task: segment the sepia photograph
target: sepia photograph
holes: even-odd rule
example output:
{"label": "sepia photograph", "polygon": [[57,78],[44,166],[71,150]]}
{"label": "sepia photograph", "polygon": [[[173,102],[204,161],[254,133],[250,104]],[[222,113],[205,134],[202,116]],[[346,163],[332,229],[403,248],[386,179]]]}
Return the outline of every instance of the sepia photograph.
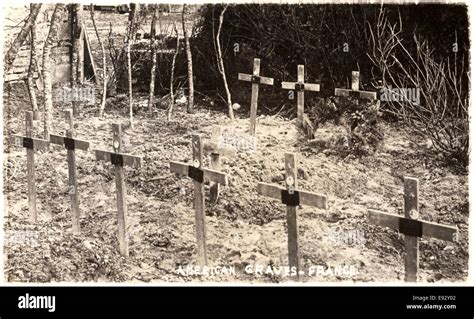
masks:
{"label": "sepia photograph", "polygon": [[453,285],[469,283],[469,183],[470,21],[468,6],[462,2],[325,2],[123,3],[106,1],[95,3],[2,2],[3,62],[3,155],[3,283],[10,284],[243,285]]}

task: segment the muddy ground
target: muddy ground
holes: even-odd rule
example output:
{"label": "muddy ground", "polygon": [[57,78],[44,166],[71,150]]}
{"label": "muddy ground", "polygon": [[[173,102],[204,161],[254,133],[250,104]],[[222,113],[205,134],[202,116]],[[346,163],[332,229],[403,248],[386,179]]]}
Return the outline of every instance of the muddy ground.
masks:
{"label": "muddy ground", "polygon": [[[328,211],[305,206],[298,209],[299,236],[301,263],[304,269],[317,265],[329,269],[336,266],[350,266],[357,271],[349,275],[328,273],[303,277],[301,281],[314,283],[327,282],[404,282],[404,244],[402,236],[391,230],[368,224],[367,217],[368,207],[398,214],[403,207],[403,176],[417,177],[420,181],[420,215],[423,220],[458,226],[460,239],[455,243],[426,238],[420,239],[420,264],[419,281],[441,283],[466,281],[468,272],[468,181],[466,172],[447,165],[425,140],[415,137],[415,144],[406,137],[415,133],[394,124],[385,124],[385,145],[378,153],[364,158],[342,157],[308,143],[293,122],[280,117],[260,116],[257,123],[257,146],[255,150],[238,151],[235,157],[223,158],[222,170],[229,175],[230,184],[223,188],[218,204],[206,206],[209,266],[235,267],[235,274],[187,275],[177,272],[180,266],[196,265],[196,254],[192,182],[187,178],[180,178],[169,172],[169,160],[190,161],[192,157],[190,143],[193,133],[209,138],[214,127],[220,124],[224,133],[242,136],[249,127],[248,113],[239,113],[235,121],[231,123],[223,113],[210,111],[205,104],[192,115],[185,113],[184,107],[177,107],[172,122],[167,122],[165,110],[159,110],[153,118],[142,108],[137,111],[134,130],[125,130],[125,151],[144,157],[141,170],[126,168],[130,242],[130,256],[127,260],[118,253],[115,189],[112,165],[96,161],[93,152],[76,152],[81,211],[81,236],[72,235],[67,179],[66,150],[54,145],[48,152],[36,152],[38,225],[28,223],[26,164],[25,150],[9,145],[5,139],[13,133],[24,133],[24,111],[28,104],[27,95],[11,92],[4,96],[4,229],[11,238],[5,242],[5,279],[10,282],[131,282],[138,283],[189,282],[221,282],[264,283],[287,282],[292,279],[276,273],[250,274],[244,270],[258,266],[277,268],[288,264],[285,207],[277,201],[258,195],[256,188],[258,181],[283,185],[284,152],[297,153],[299,188],[328,196]],[[93,149],[111,149],[111,123],[126,123],[126,109],[109,109],[105,118],[98,118],[93,108],[89,108],[75,121],[76,137],[91,141]],[[316,139],[329,138],[341,129],[333,124],[326,124],[317,131]],[[53,132],[63,134],[65,127],[60,106],[56,106]],[[33,234],[34,241],[19,241],[15,234]],[[42,123],[35,120],[35,136],[42,135]],[[144,96],[135,99],[143,106]]]}

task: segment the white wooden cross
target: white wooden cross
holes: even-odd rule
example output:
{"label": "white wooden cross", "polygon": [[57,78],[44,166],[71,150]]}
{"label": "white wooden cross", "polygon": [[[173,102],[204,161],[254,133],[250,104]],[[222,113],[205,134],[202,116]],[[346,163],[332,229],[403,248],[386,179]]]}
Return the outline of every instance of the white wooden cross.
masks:
{"label": "white wooden cross", "polygon": [[299,279],[301,270],[300,265],[298,238],[298,232],[296,211],[296,207],[302,205],[308,205],[323,209],[327,209],[327,199],[325,195],[323,195],[307,192],[297,189],[297,169],[295,161],[295,154],[291,153],[285,153],[285,181],[286,187],[264,183],[259,183],[257,186],[257,190],[259,194],[280,200],[287,206],[287,222],[288,240],[289,262],[290,269],[296,269],[297,279]]}
{"label": "white wooden cross", "polygon": [[192,165],[173,161],[170,161],[170,171],[181,176],[187,176],[193,179],[194,189],[194,202],[196,226],[197,249],[198,261],[200,267],[207,266],[206,226],[205,223],[205,209],[204,186],[204,180],[212,181],[226,186],[228,182],[227,174],[215,170],[203,168],[203,144],[200,136],[194,134],[192,138],[193,161]]}
{"label": "white wooden cross", "polygon": [[26,115],[26,132],[25,136],[21,136],[17,135],[12,136],[12,142],[15,146],[20,147],[26,148],[27,156],[27,170],[28,192],[28,201],[30,216],[30,220],[33,224],[37,222],[36,195],[35,173],[34,152],[35,149],[49,149],[49,141],[40,139],[32,138],[33,124],[33,112],[27,110]]}
{"label": "white wooden cross", "polygon": [[76,172],[76,166],[75,149],[88,151],[90,143],[87,141],[75,139],[74,136],[73,110],[65,110],[64,114],[69,127],[66,131],[66,136],[50,134],[50,143],[60,145],[67,149],[68,177],[68,186],[69,184],[68,192],[70,196],[71,202],[72,228],[74,234],[80,234],[80,210]]}
{"label": "white wooden cross", "polygon": [[369,210],[368,217],[369,222],[377,225],[394,229],[405,235],[405,248],[406,252],[405,261],[405,282],[416,282],[419,265],[419,238],[423,236],[431,237],[448,241],[457,241],[458,232],[456,227],[449,226],[418,220],[419,214],[419,197],[418,193],[419,187],[419,183],[418,179],[409,177],[404,177],[404,217],[386,213],[375,210]]}
{"label": "white wooden cross", "polygon": [[304,78],[305,74],[304,65],[298,65],[297,72],[297,82],[282,82],[282,89],[294,90],[297,91],[297,117],[299,124],[303,126],[304,120],[304,91],[311,91],[320,92],[320,85],[318,84],[305,83]]}
{"label": "white wooden cross", "polygon": [[255,57],[253,67],[253,71],[252,75],[248,74],[238,73],[238,79],[244,81],[251,82],[252,84],[251,106],[250,115],[250,134],[255,135],[257,110],[258,102],[259,85],[262,84],[269,85],[273,85],[274,78],[260,76],[260,59],[256,58]]}
{"label": "white wooden cross", "polygon": [[351,96],[362,99],[372,100],[376,100],[377,98],[377,92],[361,91],[359,89],[359,81],[360,75],[358,71],[352,71],[352,78],[351,89],[347,89],[337,88],[335,90],[335,95],[338,96]]}
{"label": "white wooden cross", "polygon": [[113,124],[113,147],[114,151],[112,152],[100,150],[95,150],[96,160],[111,162],[115,167],[115,176],[117,200],[119,243],[120,252],[124,257],[129,255],[128,245],[129,239],[127,227],[127,215],[126,192],[126,185],[124,181],[124,177],[123,166],[131,166],[135,168],[141,168],[141,157],[121,153],[123,144],[122,139],[122,129],[120,124]]}

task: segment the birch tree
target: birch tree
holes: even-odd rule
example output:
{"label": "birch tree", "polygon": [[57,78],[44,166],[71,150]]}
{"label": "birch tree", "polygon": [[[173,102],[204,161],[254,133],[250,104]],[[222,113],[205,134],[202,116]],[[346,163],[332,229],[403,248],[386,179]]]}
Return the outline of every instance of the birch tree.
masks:
{"label": "birch tree", "polygon": [[192,54],[191,50],[189,37],[185,23],[185,16],[187,7],[184,3],[182,13],[182,23],[183,33],[185,44],[185,48],[187,61],[188,79],[188,99],[187,112],[190,113],[193,111],[194,105],[194,92],[193,73]]}
{"label": "birch tree", "polygon": [[[83,38],[81,37],[82,29],[82,20],[83,6],[79,4],[73,4],[72,7],[72,44],[73,48],[71,64],[71,87],[74,91],[78,86],[82,86],[84,77],[84,67],[83,69],[84,61]],[[81,109],[81,101],[77,101],[73,98],[72,103],[74,115],[79,114]]]}
{"label": "birch tree", "polygon": [[132,72],[131,53],[131,49],[132,43],[134,39],[134,34],[136,33],[135,26],[136,14],[139,9],[138,4],[131,3],[131,9],[129,17],[128,26],[128,33],[126,49],[127,51],[127,63],[128,81],[129,103],[129,111],[130,127],[133,131],[133,113],[132,82]]}
{"label": "birch tree", "polygon": [[219,22],[218,29],[216,37],[217,53],[217,57],[218,69],[222,77],[224,86],[226,91],[228,108],[228,112],[230,119],[234,119],[231,96],[227,81],[226,76],[223,58],[222,55],[222,51],[220,41],[220,35],[224,18],[225,11],[227,10],[228,6],[227,4],[221,12],[219,18]]}
{"label": "birch tree", "polygon": [[168,107],[167,114],[167,119],[168,123],[171,119],[171,116],[173,111],[174,101],[174,75],[176,59],[179,52],[179,36],[177,27],[175,22],[173,22],[174,28],[174,30],[176,34],[176,48],[175,52],[173,56],[172,63],[170,81],[170,103]]}
{"label": "birch tree", "polygon": [[91,4],[90,9],[91,18],[93,25],[101,51],[102,55],[103,73],[103,86],[101,103],[99,109],[99,116],[102,117],[104,113],[106,101],[107,87],[107,69],[106,52],[105,47],[102,41],[101,40],[95,20],[94,15],[94,6],[92,5]]}
{"label": "birch tree", "polygon": [[56,4],[54,10],[51,20],[50,28],[44,45],[43,52],[43,68],[42,68],[44,87],[44,139],[49,140],[50,135],[50,131],[52,120],[53,103],[52,98],[52,77],[51,70],[52,72],[51,54],[52,48],[56,42],[57,44],[62,12],[64,11],[64,4]]}
{"label": "birch tree", "polygon": [[150,38],[150,42],[152,62],[150,81],[149,92],[148,106],[148,110],[151,114],[153,112],[153,108],[155,97],[155,82],[157,62],[157,55],[156,32],[156,23],[158,18],[159,12],[159,6],[154,4],[153,17],[151,23]]}
{"label": "birch tree", "polygon": [[[37,65],[36,48],[36,24],[32,22],[30,29],[30,59],[27,77],[27,86],[31,104],[31,108],[33,112],[35,121],[38,119],[38,108],[35,90],[34,85],[34,72]],[[31,13],[34,10],[35,4],[30,4],[30,9]],[[39,70],[38,71],[39,74]]]}

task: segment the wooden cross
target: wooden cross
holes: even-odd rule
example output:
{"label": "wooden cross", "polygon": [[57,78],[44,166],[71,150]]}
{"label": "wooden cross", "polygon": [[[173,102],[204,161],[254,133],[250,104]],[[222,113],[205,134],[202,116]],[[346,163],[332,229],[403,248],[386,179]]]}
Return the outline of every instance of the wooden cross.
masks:
{"label": "wooden cross", "polygon": [[423,236],[433,237],[439,239],[449,241],[456,241],[458,232],[456,227],[449,226],[423,221],[418,220],[419,214],[419,194],[418,196],[419,183],[418,179],[409,177],[404,177],[404,211],[405,217],[390,214],[374,210],[369,210],[368,218],[369,222],[380,226],[387,227],[397,230],[405,235],[405,248],[406,252],[405,261],[405,282],[416,282],[419,265],[419,238]]}
{"label": "wooden cross", "polygon": [[17,135],[12,136],[12,143],[17,146],[26,148],[27,154],[27,169],[28,191],[28,201],[30,216],[30,220],[33,224],[37,222],[36,197],[35,171],[34,156],[34,149],[49,149],[49,141],[40,139],[32,138],[33,124],[33,112],[27,110],[26,115],[26,132],[25,136],[21,136]]}
{"label": "wooden cross", "polygon": [[113,124],[113,152],[99,150],[95,150],[96,159],[112,163],[115,167],[115,173],[118,219],[119,241],[120,253],[124,256],[129,256],[128,243],[129,239],[128,235],[127,224],[126,186],[125,188],[123,166],[131,166],[135,168],[141,168],[141,157],[121,153],[123,144],[122,139],[122,129],[120,124]]}
{"label": "wooden cross", "polygon": [[204,186],[204,180],[212,181],[226,186],[228,182],[227,174],[215,170],[202,168],[203,160],[203,144],[200,136],[194,135],[192,138],[193,160],[193,165],[172,161],[170,161],[170,171],[181,176],[187,176],[193,179],[194,189],[194,202],[196,226],[197,250],[199,267],[207,266],[206,228],[205,225],[205,209]]}
{"label": "wooden cross", "polygon": [[359,81],[360,75],[358,71],[352,71],[352,80],[351,89],[347,89],[337,88],[335,90],[335,95],[338,96],[351,96],[362,99],[375,100],[377,99],[377,93],[375,92],[363,91],[359,91]]}
{"label": "wooden cross", "polygon": [[282,89],[294,90],[297,91],[297,117],[298,121],[301,125],[303,124],[304,108],[304,91],[313,91],[320,92],[320,85],[318,84],[305,83],[304,80],[305,71],[304,70],[304,65],[298,65],[297,72],[297,82],[282,82]]}
{"label": "wooden cross", "polygon": [[[203,146],[203,152],[210,152],[210,168],[219,172],[220,168],[220,155],[236,157],[236,152],[235,148],[219,144],[218,140],[221,133],[221,128],[218,126],[213,129],[210,141],[204,141]],[[216,203],[219,197],[220,189],[220,184],[216,182],[210,181],[210,188],[209,201],[212,203]]]}
{"label": "wooden cross", "polygon": [[273,85],[273,78],[266,77],[260,76],[260,59],[256,58],[255,57],[253,67],[253,73],[252,75],[240,73],[238,75],[238,79],[244,81],[251,82],[252,84],[251,106],[250,115],[250,134],[255,135],[256,123],[257,109],[258,99],[259,85],[262,84],[269,85]]}
{"label": "wooden cross", "polygon": [[68,175],[68,192],[70,196],[71,202],[72,228],[74,234],[80,234],[80,212],[78,190],[77,183],[75,149],[86,151],[89,151],[89,142],[77,139],[74,138],[74,133],[73,110],[66,110],[64,111],[66,121],[69,125],[69,129],[66,130],[66,136],[62,136],[51,134],[50,137],[50,143],[60,145],[67,149]]}
{"label": "wooden cross", "polygon": [[287,222],[288,240],[289,262],[290,269],[296,268],[297,279],[299,279],[300,271],[300,263],[298,241],[298,233],[297,224],[296,207],[300,205],[309,205],[323,209],[327,209],[327,199],[325,195],[323,195],[307,192],[297,189],[297,169],[295,161],[295,154],[291,153],[285,153],[285,181],[286,187],[264,183],[259,183],[257,187],[258,194],[281,200],[287,207]]}

